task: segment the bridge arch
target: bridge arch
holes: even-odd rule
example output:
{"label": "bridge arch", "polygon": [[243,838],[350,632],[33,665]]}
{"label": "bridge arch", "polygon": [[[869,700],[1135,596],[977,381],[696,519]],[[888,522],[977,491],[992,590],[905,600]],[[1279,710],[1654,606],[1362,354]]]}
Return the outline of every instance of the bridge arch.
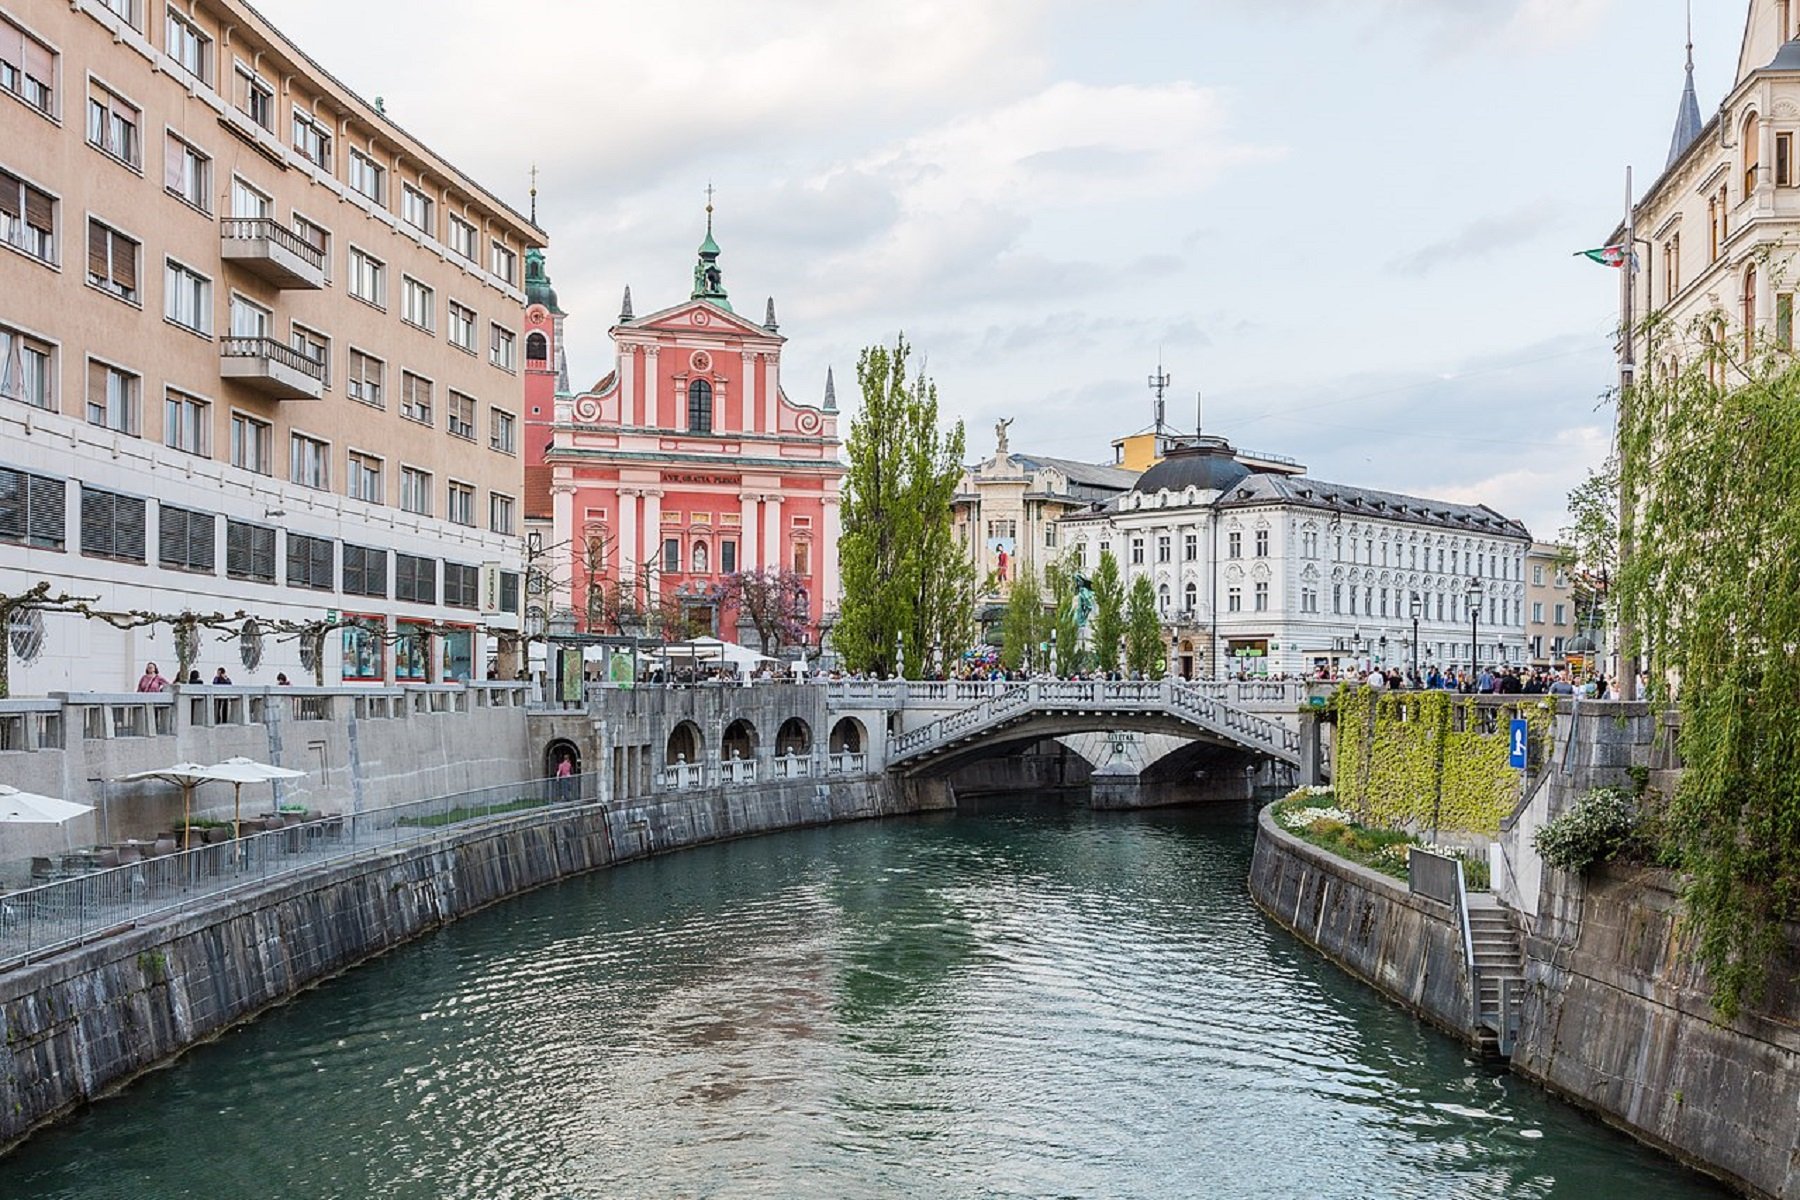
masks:
{"label": "bridge arch", "polygon": [[829,752],[834,754],[843,753],[863,753],[868,745],[868,736],[866,728],[860,720],[847,716],[839,719],[831,728],[828,741]]}
{"label": "bridge arch", "polygon": [[701,730],[693,721],[683,720],[670,732],[666,745],[665,764],[694,763],[701,761],[704,742]]}
{"label": "bridge arch", "polygon": [[775,747],[775,753],[778,757],[811,755],[812,749],[812,731],[810,725],[802,718],[795,716],[784,721],[777,731]]}
{"label": "bridge arch", "polygon": [[739,718],[727,725],[721,739],[719,756],[722,762],[738,758],[747,760],[755,758],[759,739],[758,732],[752,722],[744,718]]}

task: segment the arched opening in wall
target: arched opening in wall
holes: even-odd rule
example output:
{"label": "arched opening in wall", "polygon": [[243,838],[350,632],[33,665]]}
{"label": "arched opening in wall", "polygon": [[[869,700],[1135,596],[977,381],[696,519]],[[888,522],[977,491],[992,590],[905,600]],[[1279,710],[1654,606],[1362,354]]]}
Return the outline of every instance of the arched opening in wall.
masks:
{"label": "arched opening in wall", "polygon": [[777,756],[784,757],[789,755],[804,756],[811,754],[811,731],[808,723],[798,717],[790,717],[782,723],[778,731],[775,752]]}
{"label": "arched opening in wall", "polygon": [[559,765],[566,758],[569,762],[571,775],[582,774],[581,756],[579,748],[575,743],[567,739],[556,739],[547,744],[544,751],[542,775],[547,778],[557,777]]}
{"label": "arched opening in wall", "polygon": [[1743,155],[1743,198],[1748,200],[1757,188],[1759,167],[1761,123],[1757,113],[1752,111],[1746,115],[1743,123],[1740,142]]}
{"label": "arched opening in wall", "polygon": [[1195,667],[1194,648],[1192,639],[1182,639],[1179,645],[1180,667],[1180,674],[1183,679],[1193,679]]}
{"label": "arched opening in wall", "polygon": [[734,759],[750,760],[755,757],[757,744],[757,730],[748,720],[741,718],[732,722],[726,727],[721,742],[720,761],[730,761]]}
{"label": "arched opening in wall", "polygon": [[682,721],[671,732],[667,742],[665,760],[665,765],[674,765],[680,763],[697,763],[701,760],[702,746],[701,733],[697,725],[690,721]]}
{"label": "arched opening in wall", "polygon": [[526,357],[528,364],[545,364],[548,360],[548,346],[547,339],[542,332],[534,332],[528,335],[526,342]]}
{"label": "arched opening in wall", "polygon": [[830,731],[828,745],[830,753],[862,753],[866,744],[867,738],[864,728],[857,719],[849,717],[839,718]]}
{"label": "arched opening in wall", "polygon": [[688,430],[696,432],[711,432],[713,428],[713,390],[710,382],[703,379],[694,379],[688,389]]}

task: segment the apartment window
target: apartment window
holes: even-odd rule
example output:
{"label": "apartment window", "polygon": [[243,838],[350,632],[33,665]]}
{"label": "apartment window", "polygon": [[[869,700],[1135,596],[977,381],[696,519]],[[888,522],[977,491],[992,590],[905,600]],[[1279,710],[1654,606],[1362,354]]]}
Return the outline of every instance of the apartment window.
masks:
{"label": "apartment window", "polygon": [[451,436],[473,441],[475,437],[475,426],[477,403],[474,398],[452,390],[448,395],[448,431]]}
{"label": "apartment window", "polygon": [[519,612],[520,578],[519,572],[504,571],[500,572],[499,607],[502,612],[515,614]]}
{"label": "apartment window", "polygon": [[[1389,590],[1384,587],[1380,589],[1380,615],[1385,618],[1389,615]],[[1395,615],[1398,615],[1398,597],[1396,594],[1395,599],[1396,606]]]}
{"label": "apartment window", "polygon": [[378,204],[384,204],[385,188],[385,168],[379,165],[371,158],[355,149],[350,149],[348,159],[348,183],[352,189]]}
{"label": "apartment window", "polygon": [[475,525],[474,512],[475,489],[468,484],[452,481],[448,484],[447,497],[447,519],[452,523],[465,526]]}
{"label": "apartment window", "polygon": [[292,218],[292,227],[295,234],[304,242],[317,251],[322,265],[328,269],[330,261],[330,234],[327,229],[295,213]]}
{"label": "apartment window", "polygon": [[165,190],[202,212],[211,215],[210,189],[211,160],[205,153],[173,133],[168,133],[165,144]]}
{"label": "apartment window", "polygon": [[1534,564],[1532,572],[1532,582],[1534,586],[1543,586],[1544,582],[1544,567],[1540,564]]}
{"label": "apartment window", "polygon": [[1184,612],[1190,616],[1197,613],[1197,603],[1198,591],[1197,584],[1190,581],[1185,585],[1183,594],[1184,598]]}
{"label": "apartment window", "polygon": [[362,250],[352,247],[349,253],[349,290],[351,295],[379,307],[385,307],[385,264]]}
{"label": "apartment window", "polygon": [[0,541],[48,549],[62,549],[65,543],[66,515],[66,486],[64,481],[9,468],[0,468]]}
{"label": "apartment window", "polygon": [[104,6],[133,28],[138,28],[139,23],[137,15],[137,0],[102,0]]}
{"label": "apartment window", "polygon": [[165,317],[172,322],[197,333],[209,336],[212,312],[210,280],[171,258],[165,265]]}
{"label": "apartment window", "polygon": [[210,454],[211,404],[207,401],[174,389],[167,389],[165,396],[164,431],[166,447],[205,457]]}
{"label": "apartment window", "polygon": [[1533,601],[1531,607],[1531,621],[1534,623],[1542,623],[1544,619],[1544,603],[1540,601]]}
{"label": "apartment window", "polygon": [[269,336],[271,317],[270,310],[240,295],[232,294],[229,305],[229,325],[231,336],[237,338],[265,339]]}
{"label": "apartment window", "polygon": [[85,556],[117,559],[141,563],[145,561],[146,525],[146,503],[144,499],[96,489],[84,485],[81,489],[81,553]]}
{"label": "apartment window", "polygon": [[477,353],[476,338],[476,314],[474,310],[451,299],[448,304],[448,337],[451,344],[471,354]]}
{"label": "apartment window", "polygon": [[141,112],[135,105],[97,82],[90,81],[88,106],[87,137],[89,143],[115,159],[135,169],[141,164],[141,146],[140,142]]}
{"label": "apartment window", "polygon": [[429,604],[436,604],[436,560],[397,552],[395,556],[395,600]]}
{"label": "apartment window", "polygon": [[330,338],[297,322],[291,324],[289,341],[290,347],[319,366],[321,380],[326,386],[330,386]]}
{"label": "apartment window", "polygon": [[402,395],[401,416],[428,425],[433,423],[433,382],[413,373],[402,371]]}
{"label": "apartment window", "polygon": [[287,536],[287,585],[331,592],[335,587],[335,557],[333,539],[301,535],[289,532]]}
{"label": "apartment window", "polygon": [[403,191],[401,215],[405,222],[430,235],[434,230],[433,217],[434,203],[424,192],[409,185],[403,185]]}
{"label": "apartment window", "polygon": [[[1257,530],[1255,534],[1255,556],[1260,558],[1267,557],[1269,553],[1270,537],[1268,530]],[[1383,547],[1384,562],[1387,548],[1385,543]]]}
{"label": "apartment window", "polygon": [[1333,584],[1333,613],[1337,615],[1343,615],[1343,585],[1339,584]]}
{"label": "apartment window", "polygon": [[497,241],[491,244],[491,254],[492,273],[510,285],[517,285],[517,258],[516,253]]}
{"label": "apartment window", "polygon": [[329,443],[295,432],[290,437],[290,481],[298,485],[319,490],[329,490]]}
{"label": "apartment window", "polygon": [[1446,602],[1444,594],[1439,593],[1436,598],[1436,619],[1440,621],[1445,620],[1445,606]]}
{"label": "apartment window", "polygon": [[214,515],[159,503],[158,518],[159,563],[162,567],[213,574],[215,570],[215,540],[217,519]]}
{"label": "apartment window", "polygon": [[1554,605],[1553,611],[1554,615],[1553,623],[1559,626],[1567,623],[1567,605],[1560,603]]}
{"label": "apartment window", "polygon": [[138,277],[139,242],[90,217],[88,243],[88,282],[131,303],[139,302]]}
{"label": "apartment window", "polygon": [[165,52],[191,75],[209,86],[213,81],[211,39],[195,25],[171,7],[166,12]]}
{"label": "apartment window", "polygon": [[1775,182],[1777,186],[1790,186],[1793,182],[1792,132],[1782,132],[1775,135]]}
{"label": "apartment window", "polygon": [[452,252],[471,262],[477,261],[477,232],[475,226],[452,214],[448,219],[449,235],[449,245]]}
{"label": "apartment window", "polygon": [[494,323],[491,327],[490,342],[490,362],[497,367],[510,371],[515,369],[516,356],[515,335],[510,331]]}
{"label": "apartment window", "polygon": [[1157,562],[1164,563],[1171,561],[1171,538],[1167,535],[1157,535]]}
{"label": "apartment window", "polygon": [[427,516],[431,515],[432,474],[415,468],[402,466],[401,471],[400,505],[404,511]]}
{"label": "apartment window", "polygon": [[737,570],[737,543],[733,540],[720,541],[719,550],[719,560],[720,572],[724,574],[734,574]]}
{"label": "apartment window", "polygon": [[516,419],[513,414],[496,408],[491,410],[490,448],[507,454],[516,453]]}
{"label": "apartment window", "polygon": [[0,240],[46,263],[55,264],[55,212],[57,203],[51,196],[7,171],[0,169]]}
{"label": "apartment window", "polygon": [[445,562],[443,569],[443,603],[449,607],[472,609],[479,606],[479,570],[476,566]]}
{"label": "apartment window", "polygon": [[410,276],[403,276],[403,303],[402,314],[403,320],[428,332],[434,328],[434,290]]}
{"label": "apartment window", "polygon": [[1130,562],[1134,565],[1142,565],[1144,561],[1144,541],[1142,537],[1133,537],[1130,544]]}
{"label": "apartment window", "polygon": [[1680,237],[1678,232],[1671,234],[1664,250],[1664,278],[1665,300],[1670,300],[1679,292],[1681,286]]}
{"label": "apartment window", "polygon": [[12,328],[0,325],[0,397],[18,401],[43,409],[54,409],[53,384],[54,348],[48,343]]}
{"label": "apartment window", "polygon": [[1183,555],[1184,561],[1192,562],[1198,559],[1198,536],[1194,533],[1186,533],[1183,539]]}
{"label": "apartment window", "polygon": [[342,590],[347,594],[386,598],[388,589],[387,550],[344,543],[342,548],[343,566]]}
{"label": "apartment window", "polygon": [[346,380],[346,392],[349,397],[377,408],[385,408],[383,385],[385,365],[383,361],[353,347],[349,352]]}
{"label": "apartment window", "polygon": [[233,413],[231,419],[231,461],[233,466],[267,476],[272,470],[272,428],[269,423],[240,413]]}
{"label": "apartment window", "polygon": [[351,450],[348,455],[346,495],[352,498],[375,504],[385,504],[385,497],[382,474],[383,470],[383,460],[367,453]]}
{"label": "apartment window", "polygon": [[90,424],[135,436],[138,429],[139,376],[105,363],[90,360],[88,367],[88,382],[86,398],[86,418]]}
{"label": "apartment window", "polygon": [[275,92],[272,84],[258,75],[246,64],[239,62],[234,67],[234,104],[258,125],[271,133],[274,129]]}
{"label": "apartment window", "polygon": [[293,114],[293,147],[300,155],[327,171],[332,170],[331,134],[327,126],[317,121],[307,113],[295,110]]}
{"label": "apartment window", "polygon": [[1242,596],[1240,587],[1229,587],[1227,593],[1227,611],[1233,613],[1242,611]]}
{"label": "apartment window", "polygon": [[250,219],[270,219],[273,215],[273,202],[268,195],[235,175],[231,180],[230,197],[232,217]]}
{"label": "apartment window", "polygon": [[1260,612],[1267,611],[1269,606],[1269,584],[1265,582],[1256,582],[1254,593],[1254,610]]}
{"label": "apartment window", "polygon": [[56,64],[57,54],[9,19],[0,15],[0,87],[46,115],[54,116]]}
{"label": "apartment window", "polygon": [[490,492],[490,531],[498,534],[509,535],[514,534],[514,523],[515,503],[513,497]]}

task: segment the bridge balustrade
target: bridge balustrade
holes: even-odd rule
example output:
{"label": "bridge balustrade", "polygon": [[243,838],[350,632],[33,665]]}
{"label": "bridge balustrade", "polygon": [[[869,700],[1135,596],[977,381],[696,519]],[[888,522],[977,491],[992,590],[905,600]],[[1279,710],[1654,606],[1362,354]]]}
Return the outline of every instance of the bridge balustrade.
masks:
{"label": "bridge balustrade", "polygon": [[867,773],[867,754],[859,752],[835,752],[828,755],[828,769],[832,775],[858,775]]}

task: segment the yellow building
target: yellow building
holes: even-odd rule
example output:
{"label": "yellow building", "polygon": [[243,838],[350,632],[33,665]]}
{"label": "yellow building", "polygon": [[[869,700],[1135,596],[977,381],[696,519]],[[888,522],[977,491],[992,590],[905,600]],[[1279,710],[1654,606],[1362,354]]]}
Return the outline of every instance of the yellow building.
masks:
{"label": "yellow building", "polygon": [[[327,641],[326,680],[433,681],[484,674],[497,635],[518,625],[522,263],[545,240],[533,224],[336,79],[248,5],[234,0],[71,0],[0,7],[0,590],[12,593],[43,579],[113,610],[235,612],[267,620],[307,621],[355,612],[387,630],[380,638],[347,630]],[[16,690],[120,689],[150,657],[173,664],[165,631],[159,656],[153,629],[123,632],[72,617],[46,616],[41,652],[13,665]],[[238,648],[205,649],[205,666],[224,653],[240,683],[303,669],[292,641],[261,648],[252,627]]]}

